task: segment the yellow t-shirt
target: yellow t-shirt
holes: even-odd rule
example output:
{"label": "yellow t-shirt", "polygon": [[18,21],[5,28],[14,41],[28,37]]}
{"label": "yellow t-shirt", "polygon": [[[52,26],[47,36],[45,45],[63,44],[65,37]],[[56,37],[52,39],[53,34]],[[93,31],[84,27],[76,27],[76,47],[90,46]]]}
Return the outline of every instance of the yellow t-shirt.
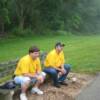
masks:
{"label": "yellow t-shirt", "polygon": [[14,74],[18,76],[23,74],[26,73],[34,74],[41,71],[40,59],[38,58],[35,60],[34,60],[28,55],[27,55],[22,58],[20,60],[17,65],[17,67],[14,73]]}
{"label": "yellow t-shirt", "polygon": [[44,62],[45,67],[52,67],[56,68],[62,66],[60,65],[64,64],[64,54],[62,50],[58,55],[55,49],[51,51],[46,57],[46,58]]}

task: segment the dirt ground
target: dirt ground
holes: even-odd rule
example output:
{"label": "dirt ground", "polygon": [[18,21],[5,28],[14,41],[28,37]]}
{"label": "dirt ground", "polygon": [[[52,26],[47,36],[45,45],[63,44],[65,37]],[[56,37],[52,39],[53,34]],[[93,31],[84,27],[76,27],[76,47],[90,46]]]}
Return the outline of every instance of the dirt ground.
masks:
{"label": "dirt ground", "polygon": [[[94,76],[90,75],[82,74],[74,73],[70,73],[67,80],[65,81],[69,84],[66,86],[61,86],[61,88],[56,88],[52,86],[51,82],[46,82],[46,84],[45,84],[41,87],[41,91],[42,90],[44,91],[44,95],[38,96],[40,95],[35,94],[31,94],[30,92],[27,93],[28,99],[29,100],[75,100],[75,98],[81,91],[82,93],[82,89],[87,87],[89,84],[94,78]],[[73,83],[72,78],[75,77],[77,78],[76,82],[74,82]],[[20,100],[18,99],[19,98],[13,97],[17,99],[13,99],[15,100]],[[15,95],[15,96],[19,97],[16,95]]]}

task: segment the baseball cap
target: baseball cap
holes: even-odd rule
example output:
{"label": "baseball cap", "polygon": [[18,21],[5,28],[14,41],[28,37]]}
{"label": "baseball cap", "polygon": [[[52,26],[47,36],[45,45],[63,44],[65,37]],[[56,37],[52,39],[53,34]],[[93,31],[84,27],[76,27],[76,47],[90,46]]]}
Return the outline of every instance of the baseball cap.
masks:
{"label": "baseball cap", "polygon": [[66,45],[60,42],[57,42],[55,45],[55,47],[59,46],[64,47]]}

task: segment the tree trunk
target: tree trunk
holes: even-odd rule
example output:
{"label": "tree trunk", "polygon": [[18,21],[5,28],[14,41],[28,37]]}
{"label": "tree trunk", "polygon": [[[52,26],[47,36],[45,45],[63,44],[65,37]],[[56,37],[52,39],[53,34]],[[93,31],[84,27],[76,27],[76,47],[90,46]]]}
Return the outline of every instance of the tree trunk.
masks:
{"label": "tree trunk", "polygon": [[3,20],[0,21],[1,22],[0,25],[1,26],[0,30],[0,34],[1,36],[4,35],[5,31],[5,28]]}
{"label": "tree trunk", "polygon": [[19,24],[19,28],[24,29],[24,18],[21,18]]}

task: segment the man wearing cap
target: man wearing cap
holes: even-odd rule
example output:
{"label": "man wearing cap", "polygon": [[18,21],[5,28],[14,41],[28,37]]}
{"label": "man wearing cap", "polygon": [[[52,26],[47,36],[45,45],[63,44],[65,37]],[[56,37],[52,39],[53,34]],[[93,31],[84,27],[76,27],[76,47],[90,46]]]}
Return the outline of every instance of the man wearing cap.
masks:
{"label": "man wearing cap", "polygon": [[40,51],[36,46],[32,46],[31,48],[30,46],[29,53],[29,54],[25,56],[20,59],[17,65],[17,67],[14,73],[15,77],[14,80],[16,84],[20,84],[21,85],[21,89],[20,100],[28,100],[26,96],[27,87],[28,88],[30,83],[31,83],[35,84],[31,91],[32,93],[36,93],[41,95],[42,93],[43,95],[43,90],[42,92],[39,88],[40,84],[42,84],[44,80],[45,75],[46,75],[45,73],[41,71],[41,68],[39,56],[39,51]]}
{"label": "man wearing cap", "polygon": [[65,60],[64,57],[63,49],[65,45],[59,42],[57,44],[56,42],[55,49],[51,51],[50,51],[46,57],[45,62],[44,60],[44,65],[45,67],[44,72],[50,75],[53,81],[53,85],[58,88],[61,86],[59,85],[68,85],[64,82],[70,70],[70,67],[72,67],[68,64],[64,64],[65,61],[63,60]]}

